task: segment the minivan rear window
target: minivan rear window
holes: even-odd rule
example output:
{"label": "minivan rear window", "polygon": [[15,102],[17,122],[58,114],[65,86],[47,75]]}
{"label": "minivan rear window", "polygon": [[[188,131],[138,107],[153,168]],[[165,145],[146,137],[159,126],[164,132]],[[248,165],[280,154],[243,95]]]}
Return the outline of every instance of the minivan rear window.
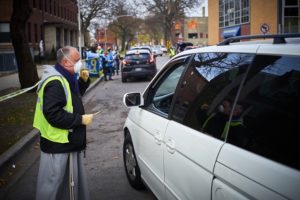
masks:
{"label": "minivan rear window", "polygon": [[243,121],[243,137],[237,138],[241,136],[240,132],[235,135],[228,135],[228,142],[241,147],[255,153],[299,170],[300,166],[298,159],[299,158],[300,120],[300,57],[288,56],[274,56],[260,55],[255,58],[239,97],[238,102],[243,111],[241,117]]}

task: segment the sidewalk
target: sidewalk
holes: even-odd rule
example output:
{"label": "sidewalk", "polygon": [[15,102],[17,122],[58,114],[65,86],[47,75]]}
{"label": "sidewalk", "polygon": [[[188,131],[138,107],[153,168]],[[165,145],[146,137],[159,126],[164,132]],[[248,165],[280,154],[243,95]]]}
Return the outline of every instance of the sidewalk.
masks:
{"label": "sidewalk", "polygon": [[[34,129],[31,131],[22,138],[16,143],[7,150],[7,151],[0,155],[0,168],[10,160],[18,153],[19,153],[21,149],[33,140],[38,136],[38,130]],[[18,77],[18,73],[14,73],[6,75],[0,76],[0,91],[10,88],[14,87],[16,88],[20,88],[19,78]],[[92,83],[85,93],[87,93],[93,89],[96,85],[102,81],[102,78],[99,78],[99,79]],[[41,66],[37,66],[39,77],[41,77],[43,73],[43,66],[39,65]]]}
{"label": "sidewalk", "polygon": [[[20,84],[18,74],[17,72],[5,73],[7,72],[0,72],[1,73],[2,73],[0,77],[0,91],[10,88],[20,88]],[[38,75],[40,77],[42,76],[43,70],[43,66],[41,65],[37,65]]]}

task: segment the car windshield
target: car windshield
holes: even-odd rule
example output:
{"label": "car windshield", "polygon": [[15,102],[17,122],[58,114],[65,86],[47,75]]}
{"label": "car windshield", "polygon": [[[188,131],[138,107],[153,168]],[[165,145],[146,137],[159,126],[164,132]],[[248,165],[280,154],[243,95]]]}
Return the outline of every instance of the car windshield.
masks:
{"label": "car windshield", "polygon": [[139,54],[134,54],[126,55],[126,59],[129,60],[135,60],[144,59],[148,59],[149,58],[149,54],[143,53]]}

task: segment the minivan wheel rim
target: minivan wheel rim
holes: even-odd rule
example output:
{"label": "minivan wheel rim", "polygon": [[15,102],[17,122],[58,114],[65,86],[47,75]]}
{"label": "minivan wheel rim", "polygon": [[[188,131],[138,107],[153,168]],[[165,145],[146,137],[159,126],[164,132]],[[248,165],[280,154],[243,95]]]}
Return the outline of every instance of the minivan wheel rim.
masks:
{"label": "minivan wheel rim", "polygon": [[133,148],[132,145],[126,145],[126,153],[125,160],[127,172],[131,180],[134,180],[136,177],[136,170],[135,172],[136,166],[136,160],[133,152]]}

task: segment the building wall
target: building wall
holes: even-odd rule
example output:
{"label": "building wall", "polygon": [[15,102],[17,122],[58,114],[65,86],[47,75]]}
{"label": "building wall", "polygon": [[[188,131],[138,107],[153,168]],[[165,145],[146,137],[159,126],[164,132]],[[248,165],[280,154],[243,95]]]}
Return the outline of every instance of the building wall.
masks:
{"label": "building wall", "polygon": [[47,38],[47,40],[45,40],[45,49],[49,50],[51,51],[53,47],[55,50],[56,44],[56,27],[52,26],[48,26],[50,27],[45,27],[45,38]]}
{"label": "building wall", "polygon": [[250,34],[254,35],[255,34],[262,34],[260,28],[262,24],[268,24],[270,28],[268,33],[270,34],[274,34],[278,32],[278,19],[277,14],[278,16],[277,8],[278,10],[277,0],[270,0],[266,1],[258,0],[250,0],[250,13],[251,11],[250,20],[250,30],[251,30]]}
{"label": "building wall", "polygon": [[[262,34],[260,28],[262,24],[267,24],[270,28],[268,34],[273,34],[278,32],[278,23],[279,25],[278,18],[278,0],[270,0],[266,1],[260,0],[249,0],[250,6],[250,19],[249,23],[245,24],[241,24],[241,35],[258,34]],[[221,35],[223,28],[219,28],[219,0],[209,0],[208,3],[208,32],[209,36],[208,41],[208,45],[214,45],[223,40]]]}
{"label": "building wall", "polygon": [[109,30],[105,30],[105,28],[101,28],[96,30],[96,40],[99,45],[104,49],[109,47],[112,48],[117,45],[117,39],[116,34]]}
{"label": "building wall", "polygon": [[[48,32],[47,34],[48,37],[44,37],[46,36],[45,30],[49,28],[49,26],[57,27],[61,27],[63,31],[65,28],[67,36],[66,43],[63,37],[61,40],[62,43],[59,46],[67,45],[71,45],[70,31],[77,32],[78,27],[77,24],[77,4],[75,0],[51,0],[53,1],[45,0],[29,0],[30,7],[32,8],[32,13],[26,25],[26,33],[29,45],[33,51],[38,52],[39,48],[39,42],[44,39],[45,47],[45,51],[47,52],[51,51],[53,44],[56,49],[59,48],[55,40],[52,41],[48,39],[56,38],[56,33],[52,31],[50,32],[55,35],[50,37]],[[0,3],[1,10],[0,15],[0,22],[7,22],[9,23],[12,12],[12,4],[13,0],[1,0]],[[11,41],[7,41],[6,44],[0,42],[0,50],[4,48],[8,48],[12,49]],[[62,32],[62,38],[64,33]]]}
{"label": "building wall", "polygon": [[12,11],[12,0],[1,0],[0,3],[1,12],[0,13],[0,22],[9,22],[10,20],[11,15]]}
{"label": "building wall", "polygon": [[[208,23],[207,17],[186,17],[184,20],[184,42],[190,42],[194,44],[195,45],[201,45],[205,46],[207,45],[208,35],[208,27],[207,23]],[[193,34],[191,33],[197,34],[197,37],[195,38],[189,38],[189,34]]]}
{"label": "building wall", "polygon": [[218,43],[219,41],[219,0],[208,0],[208,38],[208,45],[214,45]]}

